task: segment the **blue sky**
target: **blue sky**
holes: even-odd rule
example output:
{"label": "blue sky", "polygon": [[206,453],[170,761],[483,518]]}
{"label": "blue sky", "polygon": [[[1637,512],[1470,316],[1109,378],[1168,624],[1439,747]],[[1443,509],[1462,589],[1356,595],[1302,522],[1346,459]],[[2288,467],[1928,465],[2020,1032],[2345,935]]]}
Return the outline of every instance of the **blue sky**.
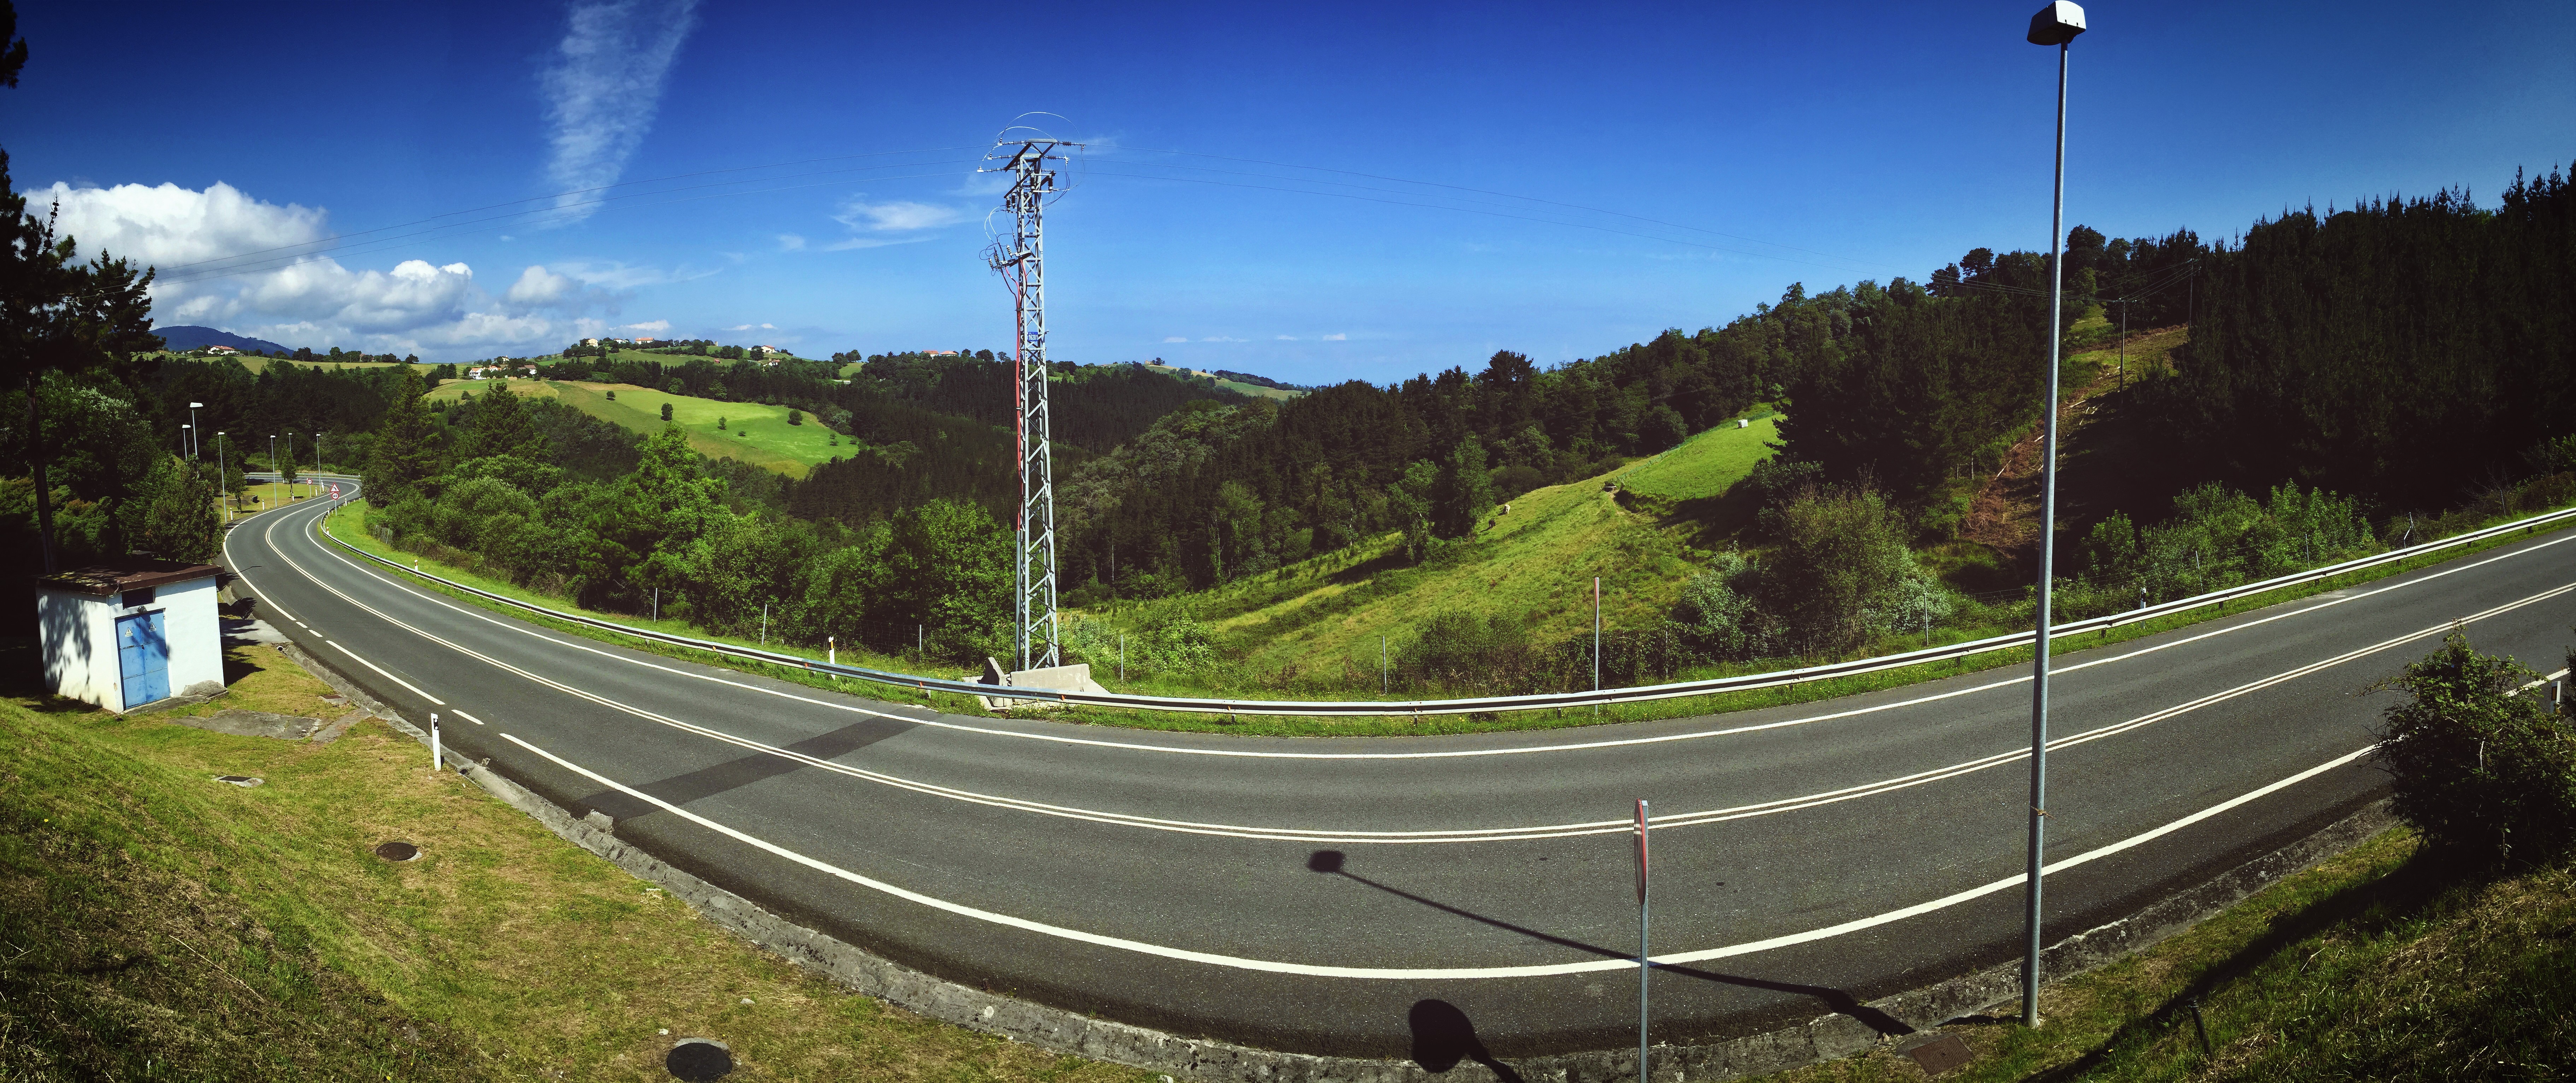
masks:
{"label": "blue sky", "polygon": [[[1925,274],[1973,247],[2044,247],[2054,54],[2020,39],[2034,2],[1882,5],[1032,6],[629,3],[21,6],[32,56],[19,89],[0,91],[0,143],[37,206],[58,198],[81,238],[167,267],[157,315],[304,345],[415,352],[434,361],[538,353],[602,329],[784,345],[801,352],[1007,346],[1009,300],[979,256],[996,190],[970,163],[1014,115],[1042,109],[1054,134],[1093,143],[1048,224],[1054,357],[1090,363],[1158,357],[1305,382],[1396,379],[1514,349],[1551,363],[1730,318],[1786,288]],[[2286,207],[2465,185],[2490,206],[2517,166],[2548,170],[2576,153],[2576,5],[2100,5],[2074,51],[2068,218],[2122,237],[2192,228],[2220,237]],[[559,208],[550,194],[605,184],[610,203]]]}

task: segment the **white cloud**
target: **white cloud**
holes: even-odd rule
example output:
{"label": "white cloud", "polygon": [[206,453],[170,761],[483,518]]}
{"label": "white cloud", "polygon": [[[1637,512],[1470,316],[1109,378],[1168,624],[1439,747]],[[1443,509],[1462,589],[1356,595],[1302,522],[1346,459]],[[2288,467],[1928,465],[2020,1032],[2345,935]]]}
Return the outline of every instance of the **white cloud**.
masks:
{"label": "white cloud", "polygon": [[806,239],[796,234],[789,233],[778,235],[778,240],[782,251],[795,251],[804,249],[806,245]]}
{"label": "white cloud", "polygon": [[756,329],[771,330],[776,329],[774,324],[767,323],[753,324],[748,323],[723,329],[730,331],[744,331]]}
{"label": "white cloud", "polygon": [[531,306],[552,304],[579,292],[581,286],[570,276],[551,272],[542,266],[533,265],[526,268],[520,277],[506,292],[506,299],[515,304]]}
{"label": "white cloud", "polygon": [[589,216],[600,193],[589,190],[613,184],[653,123],[668,71],[693,25],[695,0],[619,0],[575,4],[568,14],[565,34],[557,46],[553,64],[539,78],[547,105],[550,151],[547,173],[550,182],[568,191],[555,201],[569,223]]}
{"label": "white cloud", "polygon": [[851,197],[831,217],[854,232],[854,236],[823,247],[827,251],[842,251],[911,243],[928,240],[934,231],[975,219],[975,212],[963,207],[906,200],[870,202],[862,197]]}
{"label": "white cloud", "polygon": [[1282,334],[1275,336],[1277,341],[1299,341],[1298,337]]}
{"label": "white cloud", "polygon": [[463,262],[436,267],[423,260],[404,260],[390,272],[350,271],[327,257],[294,264],[248,282],[235,297],[243,311],[296,319],[327,321],[362,332],[408,331],[430,324],[463,319],[473,282],[471,269]]}
{"label": "white cloud", "polygon": [[1168,336],[1160,340],[1164,343],[1182,343],[1190,341],[1186,336]]}
{"label": "white cloud", "polygon": [[1236,343],[1246,341],[1242,339],[1225,336],[1211,336],[1202,338],[1198,341],[1205,342],[1213,342]]}
{"label": "white cloud", "polygon": [[1347,341],[1348,337],[1347,333],[1336,333],[1323,336],[1322,341]]}
{"label": "white cloud", "polygon": [[888,232],[904,232],[938,228],[970,220],[973,212],[957,207],[902,200],[873,203],[855,198],[844,203],[834,219],[854,229]]}
{"label": "white cloud", "polygon": [[551,269],[579,281],[584,285],[619,291],[631,290],[642,286],[685,282],[718,274],[718,270],[693,270],[684,266],[668,269],[615,262],[559,261],[551,265]]}
{"label": "white cloud", "polygon": [[647,332],[657,334],[669,330],[671,324],[666,320],[654,320],[644,322],[622,325],[616,329],[635,332]]}
{"label": "white cloud", "polygon": [[261,202],[220,181],[199,192],[167,183],[152,188],[137,184],[77,188],[58,182],[51,186],[26,192],[31,214],[44,215],[49,205],[60,207],[59,232],[77,239],[83,258],[105,253],[162,268],[165,272],[186,271],[194,263],[256,253],[283,256],[326,237],[325,211],[292,204],[284,206]]}

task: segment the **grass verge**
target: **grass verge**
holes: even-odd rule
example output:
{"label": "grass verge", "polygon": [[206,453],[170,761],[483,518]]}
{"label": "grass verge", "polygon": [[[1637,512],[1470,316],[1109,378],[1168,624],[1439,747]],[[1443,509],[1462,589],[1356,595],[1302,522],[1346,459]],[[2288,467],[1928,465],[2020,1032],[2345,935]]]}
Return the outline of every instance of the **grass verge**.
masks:
{"label": "grass verge", "polygon": [[[2450,865],[2400,828],[2306,871],[2145,952],[2042,990],[2043,1027],[2027,1030],[2011,1018],[1976,1018],[1941,1028],[1962,1037],[1977,1057],[1944,1079],[1970,1083],[2030,1080],[2558,1080],[2576,1058],[2576,875],[2564,867],[2528,868],[2500,877]],[[1859,1057],[1765,1077],[1766,1083],[1868,1083],[1925,1078],[1922,1069],[1891,1045]]]}
{"label": "grass verge", "polygon": [[[1131,728],[1270,736],[1402,736],[1548,729],[1708,715],[1812,702],[1970,673],[2030,664],[2031,650],[2024,644],[1959,659],[1783,687],[1589,708],[1561,708],[1488,714],[1324,718],[1210,714],[1075,707],[1047,715],[1067,721]],[[2326,579],[2088,635],[2057,639],[2055,649],[2060,654],[2121,643],[2255,609],[2360,585],[2525,540],[2536,532],[2524,531]],[[671,657],[689,659],[893,702],[923,703],[957,715],[985,714],[969,697],[940,693],[927,695],[895,685],[842,681],[800,670],[674,647],[541,617],[415,578],[414,584],[534,623]],[[395,550],[363,531],[363,499],[330,513],[325,522],[332,535],[365,550],[480,589],[559,610],[581,612],[573,603]],[[1095,676],[1115,690],[1178,696],[1260,696],[1268,693],[1260,684],[1193,684],[1168,678],[1117,684],[1105,666],[1095,665]],[[679,621],[652,621],[623,614],[591,613],[600,619],[696,638],[753,646],[750,641],[710,634]],[[843,652],[843,663],[901,671],[921,660]],[[1933,645],[1962,642],[2001,631],[1940,629]],[[1763,671],[1763,666],[1705,667],[1685,676],[1698,678]],[[767,650],[821,659],[822,652],[773,642]],[[1301,698],[1354,700],[1375,698],[1367,692],[1305,694]],[[933,665],[931,673],[956,671]]]}
{"label": "grass verge", "polygon": [[[149,715],[122,718],[20,689],[0,706],[0,1080],[111,1079],[667,1079],[661,1060],[676,1037],[705,1036],[729,1043],[740,1064],[732,1079],[1146,1081],[1146,1073],[1054,1054],[922,1018],[851,993],[752,946],[449,773],[430,771],[426,749],[370,719],[329,745],[207,733]],[[308,673],[263,661],[272,696],[320,687]],[[398,865],[375,858],[371,847],[394,838],[420,845],[422,858]],[[250,790],[210,781],[227,772],[266,780]]]}

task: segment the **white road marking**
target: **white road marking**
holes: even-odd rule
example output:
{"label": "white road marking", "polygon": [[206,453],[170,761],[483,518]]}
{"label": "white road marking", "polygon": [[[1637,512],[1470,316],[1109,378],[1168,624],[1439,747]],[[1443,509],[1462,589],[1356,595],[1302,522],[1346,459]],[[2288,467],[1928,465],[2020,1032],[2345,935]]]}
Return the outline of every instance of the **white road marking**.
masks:
{"label": "white road marking", "polygon": [[[427,632],[360,601],[319,578],[280,550],[278,557],[322,587],[389,624],[525,679],[648,721],[815,768],[916,793],[993,807],[1089,822],[1192,834],[1256,839],[1365,844],[1494,842],[1570,837],[1628,830],[1628,820],[1610,820],[1548,825],[1385,832],[1274,827],[1210,823],[1139,816],[1001,796],[918,781],[807,755],[661,714],[534,673]],[[2459,619],[2438,624],[2142,716],[2050,741],[2052,749],[2087,743],[2172,718],[2417,639],[2575,591],[2576,584],[2568,584]],[[1827,792],[1738,807],[1688,812],[1669,817],[1660,827],[1680,827],[1789,812],[1888,793],[2019,761],[2027,757],[2027,747],[2017,747],[1959,764]],[[1821,717],[1843,717],[1856,711]]]}
{"label": "white road marking", "polygon": [[[326,539],[318,548],[360,574],[463,615],[564,647],[633,665],[826,708],[950,730],[992,736],[1129,751],[1242,758],[1348,760],[1462,758],[1592,750],[1703,739],[1791,727],[1887,711],[2028,683],[2028,674],[1964,688],[1888,703],[1774,722],[1661,735],[1521,747],[1400,752],[1310,752],[1192,747],[1077,737],[1057,733],[1008,730],[874,710],[670,667],[538,632],[521,621],[494,616],[485,610],[388,578],[337,551]],[[2576,531],[2563,536],[2479,561],[2448,568],[2379,589],[2330,598],[2315,604],[2108,657],[2050,669],[2053,676],[2132,659],[2194,642],[2256,628],[2275,621],[2312,614],[2329,607],[2368,598],[2575,540]],[[318,584],[322,581],[278,549],[279,556]]]}
{"label": "white road marking", "polygon": [[[1244,970],[1318,977],[1393,980],[1455,980],[1542,977],[1622,970],[1639,965],[1632,959],[1605,959],[1574,963],[1489,967],[1433,968],[1390,968],[1310,965],[1201,952],[1081,931],[963,905],[892,885],[796,852],[738,830],[598,774],[506,732],[502,736],[564,768],[733,839],[860,886],[957,915],[1068,940],[1165,958]],[[1687,964],[1743,955],[1836,937],[1930,913],[2025,884],[2027,874],[2019,874],[1901,909],[1802,932],[1702,950],[1651,956],[1651,962],[1661,965]],[[2362,758],[2378,746],[2374,744],[2145,832],[2045,866],[2045,877],[2130,849]]]}
{"label": "white road marking", "polygon": [[458,716],[478,725],[483,725],[486,723],[472,715],[461,710],[454,710],[451,712]]}
{"label": "white road marking", "polygon": [[336,642],[325,639],[325,643],[346,655],[434,704],[445,706],[445,702],[404,680]]}

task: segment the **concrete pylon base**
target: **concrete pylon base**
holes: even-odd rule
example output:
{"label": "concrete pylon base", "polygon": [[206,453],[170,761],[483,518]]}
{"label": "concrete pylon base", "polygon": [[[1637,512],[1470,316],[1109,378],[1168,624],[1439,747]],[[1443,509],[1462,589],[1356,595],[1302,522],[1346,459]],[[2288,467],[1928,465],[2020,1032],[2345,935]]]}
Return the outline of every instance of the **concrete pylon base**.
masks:
{"label": "concrete pylon base", "polygon": [[[997,659],[988,658],[981,683],[1019,688],[1105,693],[1106,689],[1092,679],[1088,663],[1008,672],[1003,671]],[[1028,712],[1058,709],[1064,704],[1050,701],[978,696],[979,703],[984,709],[997,713]]]}

